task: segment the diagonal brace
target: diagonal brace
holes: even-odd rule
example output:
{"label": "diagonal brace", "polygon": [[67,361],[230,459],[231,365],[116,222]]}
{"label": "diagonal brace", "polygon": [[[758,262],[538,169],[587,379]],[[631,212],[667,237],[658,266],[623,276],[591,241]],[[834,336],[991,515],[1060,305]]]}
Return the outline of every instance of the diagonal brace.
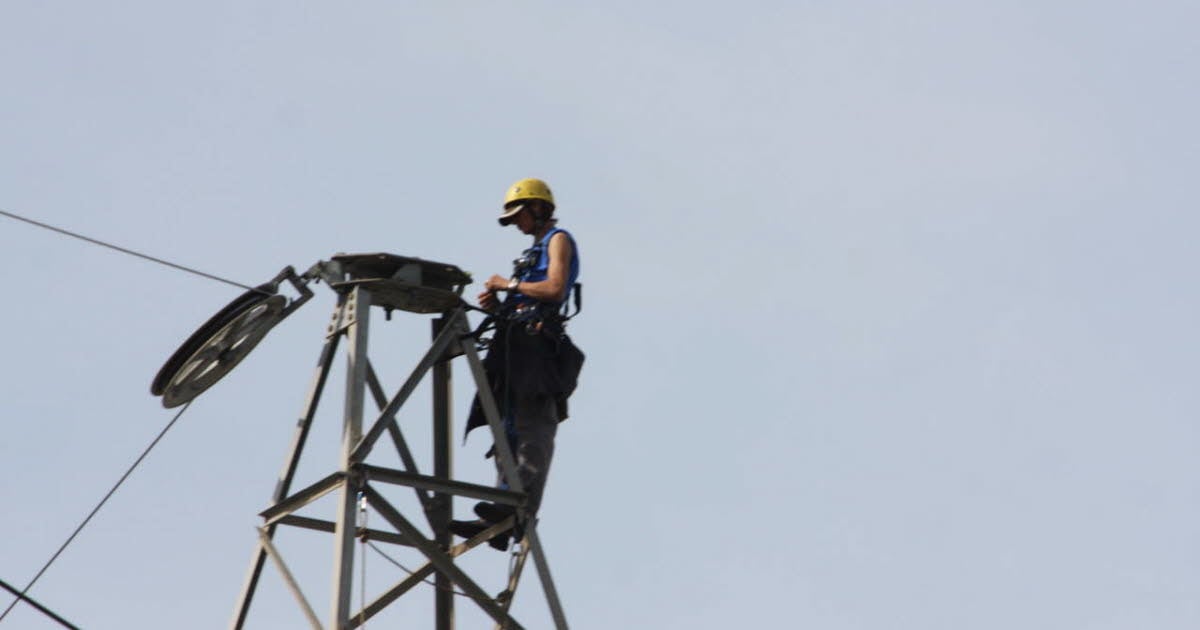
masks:
{"label": "diagonal brace", "polygon": [[289,589],[299,602],[310,624],[314,630],[322,630],[322,626],[313,609],[304,595],[290,570],[274,546],[268,533],[265,528],[257,528],[259,535],[260,543],[267,554],[275,563]]}
{"label": "diagonal brace", "polygon": [[367,479],[433,491],[514,506],[520,505],[524,500],[524,496],[514,492],[438,477],[410,473],[371,465],[362,464],[358,466]]}
{"label": "diagonal brace", "polygon": [[406,519],[381,495],[369,486],[365,486],[363,491],[368,501],[377,511],[382,516],[407,538],[425,555],[438,571],[445,575],[457,585],[486,613],[496,621],[514,630],[523,630],[523,627],[502,610],[487,593],[455,564],[452,557],[448,555],[432,541],[428,539],[413,525]]}
{"label": "diagonal brace", "polygon": [[[419,469],[410,449],[399,428],[394,416],[386,427],[396,448],[397,452],[407,471],[411,473],[419,473]],[[380,412],[387,408],[388,401],[382,387],[371,363],[368,360],[367,371],[367,384]],[[419,488],[415,488],[415,493],[424,510],[428,513],[432,505],[432,499],[426,492]]]}
{"label": "diagonal brace", "polygon": [[492,432],[496,454],[499,459],[506,480],[513,491],[524,494],[524,489],[517,471],[516,461],[511,449],[500,418],[499,410],[484,368],[471,338],[463,338],[461,346],[467,358],[477,389],[478,396],[486,419]]}
{"label": "diagonal brace", "polygon": [[350,456],[351,461],[359,462],[363,461],[385,429],[389,420],[394,418],[395,414],[416,388],[429,370],[436,362],[443,360],[446,350],[459,335],[461,326],[455,324],[462,319],[464,312],[460,309],[451,315],[451,320],[434,341],[432,345],[396,395],[383,410],[376,421],[357,444]]}
{"label": "diagonal brace", "polygon": [[315,483],[276,503],[259,514],[265,519],[265,524],[270,525],[279,519],[315,501],[338,487],[345,475],[340,472],[335,472]]}
{"label": "diagonal brace", "polygon": [[[409,576],[381,595],[355,615],[352,619],[352,628],[364,623],[411,589],[421,583],[436,570],[432,563],[428,562],[420,568],[411,572]],[[496,535],[512,528],[515,522],[515,518],[510,516],[502,522],[495,524],[468,540],[450,548],[447,553],[452,559],[459,556],[491,539]]]}

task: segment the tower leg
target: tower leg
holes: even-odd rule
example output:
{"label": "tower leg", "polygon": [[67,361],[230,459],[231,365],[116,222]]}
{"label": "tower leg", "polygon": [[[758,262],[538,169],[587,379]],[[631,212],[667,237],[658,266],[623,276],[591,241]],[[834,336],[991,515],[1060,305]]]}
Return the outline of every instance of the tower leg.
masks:
{"label": "tower leg", "polygon": [[[452,479],[452,451],[451,434],[453,398],[451,393],[452,377],[450,361],[442,356],[432,368],[433,374],[433,475],[442,479]],[[449,549],[453,537],[447,528],[452,516],[452,495],[436,492],[433,496],[430,519],[434,540],[442,549]],[[455,625],[453,583],[447,576],[439,572],[435,578],[435,587],[436,630],[453,630]],[[432,320],[432,336],[435,343],[444,327],[451,324],[452,318],[445,316]]]}
{"label": "tower leg", "polygon": [[[512,489],[519,492],[524,492],[517,473],[514,456],[510,449],[501,424],[497,405],[492,395],[482,363],[475,348],[467,339],[461,344],[477,386],[481,404],[493,433],[497,456],[501,462],[503,469]],[[536,522],[532,520],[527,524],[526,538],[529,542],[545,595],[554,619],[556,630],[567,630],[566,619],[550,574],[549,567],[536,532]]]}
{"label": "tower leg", "polygon": [[532,523],[526,534],[531,549],[542,586],[555,623],[556,630],[568,630],[565,614],[558,597],[550,572],[548,563],[536,531],[536,523]]}
{"label": "tower leg", "polygon": [[349,627],[352,589],[357,498],[359,482],[352,470],[353,463],[352,452],[362,437],[364,401],[366,390],[368,327],[371,303],[371,294],[359,286],[350,292],[344,307],[350,320],[347,330],[348,340],[347,380],[341,454],[339,471],[345,474],[341,487],[338,513],[335,528],[334,573],[330,630],[343,630]]}
{"label": "tower leg", "polygon": [[495,455],[501,463],[501,468],[511,490],[520,493],[524,493],[524,489],[517,471],[516,461],[503,426],[498,405],[494,397],[484,367],[471,339],[462,339],[461,347],[466,358],[477,388],[477,394],[492,433]]}
{"label": "tower leg", "polygon": [[[272,505],[276,504],[287,497],[292,482],[333,361],[340,338],[340,333],[332,332],[327,338],[320,355],[316,372],[307,395],[306,400],[295,431],[288,455],[274,491]],[[261,543],[256,546],[251,565],[241,591],[230,626],[231,630],[242,630],[268,553]],[[272,538],[277,525],[269,525],[266,531],[266,538]],[[334,319],[336,320],[341,307],[335,310]]]}

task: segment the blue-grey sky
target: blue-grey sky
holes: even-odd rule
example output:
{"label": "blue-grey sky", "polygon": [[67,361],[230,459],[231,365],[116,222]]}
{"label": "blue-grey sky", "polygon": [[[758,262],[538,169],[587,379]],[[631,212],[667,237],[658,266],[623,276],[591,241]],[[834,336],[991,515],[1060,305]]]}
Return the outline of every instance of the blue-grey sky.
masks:
{"label": "blue-grey sky", "polygon": [[[571,332],[589,356],[569,422],[562,424],[540,529],[572,628],[819,628],[823,630],[1191,629],[1200,625],[1200,487],[1195,286],[1200,93],[1195,2],[632,2],[580,3],[246,2],[168,3],[133,0],[124,3],[8,2],[0,10],[0,207],[251,285],[340,252],[386,251],[455,263],[481,279],[506,270],[526,238],[493,222],[506,186],[519,177],[542,176],[555,188],[562,222],[579,239],[587,301]],[[174,347],[239,290],[0,218],[7,297],[0,450],[0,580],[24,584],[170,417],[147,387]],[[227,623],[322,340],[334,295],[321,285],[314,300],[277,328],[234,373],[202,396],[30,594],[84,628],[218,628]],[[424,317],[373,322],[371,356],[391,390],[418,360],[429,329]],[[278,542],[324,619],[333,541],[322,533],[286,532]],[[342,370],[339,360],[300,475],[312,481],[336,466]],[[300,628],[305,620],[270,566],[250,628]],[[432,598],[418,591],[367,627],[428,626]],[[455,475],[471,482],[492,478],[479,435],[456,452]],[[514,608],[529,628],[551,627],[532,572]],[[463,562],[496,592],[505,576],[504,557],[484,547]],[[400,419],[426,461],[427,389]],[[368,555],[367,591],[378,592],[404,575],[378,555]],[[58,626],[21,605],[0,626],[33,630]],[[462,365],[456,370],[457,427],[472,394]],[[484,617],[460,600],[459,627],[486,627]]]}

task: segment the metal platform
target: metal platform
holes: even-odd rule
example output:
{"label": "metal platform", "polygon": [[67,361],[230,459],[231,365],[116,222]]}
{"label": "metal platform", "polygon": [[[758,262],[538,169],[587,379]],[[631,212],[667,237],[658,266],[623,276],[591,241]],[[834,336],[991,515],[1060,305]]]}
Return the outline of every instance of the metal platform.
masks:
{"label": "metal platform", "polygon": [[385,253],[340,254],[333,257],[328,271],[343,278],[336,281],[332,275],[325,278],[335,290],[343,291],[361,287],[372,293],[373,304],[380,307],[422,314],[442,313],[460,304],[463,290],[471,281],[471,276],[454,265]]}

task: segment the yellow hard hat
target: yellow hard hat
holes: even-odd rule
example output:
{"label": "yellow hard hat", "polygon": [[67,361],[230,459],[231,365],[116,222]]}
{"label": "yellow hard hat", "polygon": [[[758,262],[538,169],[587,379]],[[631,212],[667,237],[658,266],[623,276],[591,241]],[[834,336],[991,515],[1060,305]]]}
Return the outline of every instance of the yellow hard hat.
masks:
{"label": "yellow hard hat", "polygon": [[528,178],[517,181],[509,188],[504,199],[503,213],[498,219],[501,225],[508,225],[514,216],[522,210],[526,204],[518,202],[534,199],[542,200],[554,208],[555,204],[553,195],[549,187],[542,179]]}

